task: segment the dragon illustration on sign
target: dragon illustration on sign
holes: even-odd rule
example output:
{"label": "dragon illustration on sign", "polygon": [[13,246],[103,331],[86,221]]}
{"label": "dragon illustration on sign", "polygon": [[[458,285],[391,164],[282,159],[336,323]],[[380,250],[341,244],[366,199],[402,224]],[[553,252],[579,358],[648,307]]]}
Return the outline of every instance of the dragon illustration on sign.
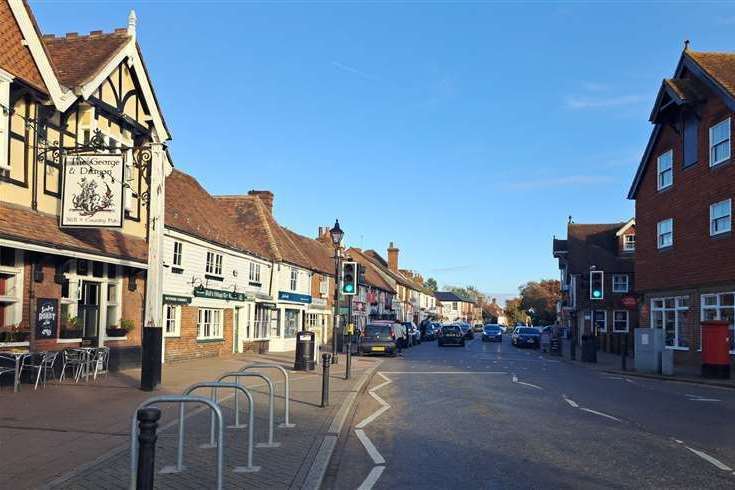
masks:
{"label": "dragon illustration on sign", "polygon": [[107,211],[111,209],[113,198],[113,194],[108,184],[103,182],[106,188],[104,194],[98,193],[98,181],[84,177],[78,183],[81,189],[80,192],[72,195],[72,203],[75,210],[80,211],[80,216],[93,216],[97,213],[103,211]]}

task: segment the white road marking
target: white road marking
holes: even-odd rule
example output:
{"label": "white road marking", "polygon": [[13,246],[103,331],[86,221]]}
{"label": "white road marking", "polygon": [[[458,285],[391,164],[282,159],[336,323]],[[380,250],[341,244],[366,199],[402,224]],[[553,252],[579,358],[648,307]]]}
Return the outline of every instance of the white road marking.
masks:
{"label": "white road marking", "polygon": [[623,380],[624,378],[616,376],[605,376],[603,377],[607,379],[618,380]]}
{"label": "white road marking", "polygon": [[503,375],[508,373],[501,371],[384,371],[380,373],[391,374],[490,374]]}
{"label": "white road marking", "polygon": [[377,374],[380,375],[385,381],[371,389],[368,393],[382,406],[376,410],[376,411],[355,426],[358,429],[362,429],[377,418],[386,411],[392,407],[375,392],[375,391],[393,382],[388,378],[381,372]]}
{"label": "white road marking", "polygon": [[519,381],[516,383],[519,384],[541,390],[544,389],[539,386],[530,383]]}
{"label": "white road marking", "polygon": [[716,467],[721,470],[726,471],[733,471],[731,468],[715,458],[701,451],[692,448],[688,446],[684,446],[689,450],[698,456]]}
{"label": "white road marking", "polygon": [[621,420],[611,415],[601,412],[586,408],[580,407],[580,410],[600,416],[619,422],[623,422]]}
{"label": "white road marking", "polygon": [[678,439],[673,439],[676,443],[681,444],[683,444],[683,441]]}
{"label": "white road marking", "polygon": [[563,395],[563,399],[571,406],[574,408],[578,408],[579,406],[576,402],[566,397],[566,395]]}
{"label": "white road marking", "polygon": [[519,382],[518,381],[518,379],[516,375],[514,374],[513,373],[512,381],[515,383]]}
{"label": "white road marking", "polygon": [[632,380],[628,378],[625,378],[625,381],[632,384],[636,384],[635,381]]}
{"label": "white road marking", "polygon": [[358,490],[371,490],[382,474],[386,466],[375,466],[370,472],[366,478],[363,482],[358,488]]}
{"label": "white road marking", "polygon": [[719,402],[722,400],[718,399],[710,398],[705,398],[701,396],[697,395],[688,394],[684,395],[691,401],[706,402]]}
{"label": "white road marking", "polygon": [[385,464],[385,460],[369,438],[362,429],[356,429],[355,433],[376,465],[381,464]]}

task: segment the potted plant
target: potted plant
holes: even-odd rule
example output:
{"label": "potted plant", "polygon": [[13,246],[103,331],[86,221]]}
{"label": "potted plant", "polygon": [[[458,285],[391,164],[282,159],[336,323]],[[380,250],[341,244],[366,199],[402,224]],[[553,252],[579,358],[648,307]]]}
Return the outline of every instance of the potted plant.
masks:
{"label": "potted plant", "polygon": [[83,332],[79,325],[79,321],[78,317],[67,316],[67,318],[63,319],[60,331],[60,338],[67,339],[82,338]]}
{"label": "potted plant", "polygon": [[106,329],[106,333],[108,337],[125,337],[130,331],[134,330],[135,326],[133,321],[128,319],[122,319],[119,326],[112,326]]}

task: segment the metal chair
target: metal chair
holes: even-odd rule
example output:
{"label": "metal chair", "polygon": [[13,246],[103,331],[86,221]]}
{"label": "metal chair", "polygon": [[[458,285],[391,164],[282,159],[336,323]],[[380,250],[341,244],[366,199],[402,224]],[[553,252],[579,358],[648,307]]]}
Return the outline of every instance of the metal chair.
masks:
{"label": "metal chair", "polygon": [[68,349],[63,351],[63,361],[61,374],[59,379],[60,383],[64,379],[67,368],[71,366],[74,370],[74,379],[77,383],[85,365],[86,359],[86,354],[84,351],[76,349]]}
{"label": "metal chair", "polygon": [[40,352],[29,354],[23,358],[21,368],[21,375],[28,367],[32,372],[37,371],[36,380],[34,386],[34,390],[37,389],[42,373],[43,375],[43,385],[45,388],[47,382],[48,372],[51,371],[52,380],[55,375],[54,371],[54,367],[58,352]]}
{"label": "metal chair", "polygon": [[[1,378],[3,374],[10,373],[12,374],[14,379],[15,373],[15,367],[4,366],[0,366],[0,376]],[[0,355],[0,359],[7,360],[5,359],[10,360],[1,356]]]}
{"label": "metal chair", "polygon": [[109,347],[105,347],[97,348],[92,357],[93,373],[93,379],[97,380],[96,379],[98,373],[107,375],[108,372],[110,351]]}

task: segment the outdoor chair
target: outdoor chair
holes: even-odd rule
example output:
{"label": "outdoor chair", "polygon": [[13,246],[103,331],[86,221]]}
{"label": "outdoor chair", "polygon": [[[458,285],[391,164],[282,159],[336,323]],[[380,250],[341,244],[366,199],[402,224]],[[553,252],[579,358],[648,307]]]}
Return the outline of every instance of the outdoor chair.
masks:
{"label": "outdoor chair", "polygon": [[[10,373],[14,378],[15,374],[15,367],[13,366],[8,366],[0,365],[0,378],[1,378],[3,374]],[[5,358],[0,357],[0,359],[5,360]]]}
{"label": "outdoor chair", "polygon": [[33,373],[37,372],[34,386],[34,390],[36,390],[40,381],[42,374],[43,376],[43,385],[45,389],[48,376],[50,370],[52,379],[55,375],[54,371],[54,367],[58,352],[40,352],[29,354],[23,358],[21,366],[21,375],[27,369]]}
{"label": "outdoor chair", "polygon": [[59,380],[61,383],[65,376],[67,368],[71,367],[73,370],[75,382],[78,382],[80,376],[85,365],[86,359],[86,354],[84,351],[75,349],[68,349],[63,352],[63,361],[61,373]]}
{"label": "outdoor chair", "polygon": [[110,351],[109,347],[102,347],[97,349],[96,350],[91,359],[92,366],[90,366],[93,370],[93,378],[96,380],[98,373],[107,375],[108,371]]}

